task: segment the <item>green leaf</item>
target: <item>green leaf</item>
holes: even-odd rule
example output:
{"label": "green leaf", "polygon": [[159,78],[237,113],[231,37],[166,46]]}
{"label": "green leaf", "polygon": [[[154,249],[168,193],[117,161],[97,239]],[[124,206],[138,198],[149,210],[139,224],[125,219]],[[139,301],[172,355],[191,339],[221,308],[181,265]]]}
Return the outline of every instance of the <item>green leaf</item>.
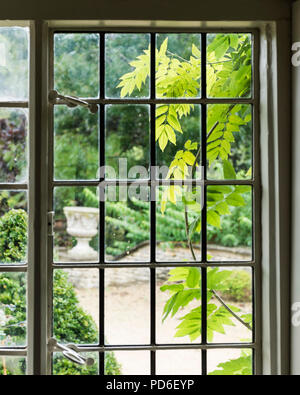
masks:
{"label": "green leaf", "polygon": [[240,194],[249,193],[251,191],[251,187],[247,185],[239,185],[235,186],[235,192]]}
{"label": "green leaf", "polygon": [[186,281],[186,279],[189,273],[189,268],[187,267],[179,267],[177,268],[171,269],[169,272],[169,276],[170,276],[168,280],[170,282],[182,281]]}
{"label": "green leaf", "polygon": [[156,141],[158,140],[162,133],[165,129],[165,125],[161,125],[157,128],[156,129]]}
{"label": "green leaf", "polygon": [[237,49],[239,42],[238,34],[231,34],[230,37],[230,46],[235,49]]}
{"label": "green leaf", "polygon": [[185,151],[183,155],[183,158],[186,163],[191,166],[195,163],[196,158],[193,153],[192,153],[189,151]]}
{"label": "green leaf", "polygon": [[170,141],[175,145],[176,145],[176,135],[174,131],[170,125],[166,124],[165,126],[165,130],[167,134]]}
{"label": "green leaf", "polygon": [[192,52],[193,56],[199,59],[201,59],[201,52],[193,43],[192,46]]}
{"label": "green leaf", "polygon": [[230,180],[234,180],[236,179],[236,175],[235,171],[231,162],[227,160],[224,160],[223,163],[223,172],[224,178]]}
{"label": "green leaf", "polygon": [[229,142],[225,140],[223,140],[222,142],[221,140],[221,145],[224,150],[227,154],[229,154],[231,150],[231,146]]}
{"label": "green leaf", "polygon": [[245,123],[245,121],[238,116],[236,115],[230,115],[229,117],[229,121],[231,124],[238,125],[244,125]]}
{"label": "green leaf", "polygon": [[166,132],[164,131],[163,131],[160,136],[159,139],[159,145],[161,150],[164,151],[164,150],[167,145],[168,141],[168,137]]}
{"label": "green leaf", "polygon": [[216,59],[219,60],[224,56],[227,51],[229,47],[227,38],[222,44],[218,46],[215,50]]}
{"label": "green leaf", "polygon": [[237,193],[232,193],[226,197],[226,201],[229,205],[238,207],[239,206],[243,206],[245,205],[245,201],[243,197]]}
{"label": "green leaf", "polygon": [[233,132],[225,131],[224,134],[224,139],[225,139],[229,142],[235,142],[235,139],[232,133]]}
{"label": "green leaf", "polygon": [[164,56],[166,54],[168,43],[168,38],[166,38],[163,42],[160,48],[159,52],[159,56]]}
{"label": "green leaf", "polygon": [[228,204],[225,202],[222,202],[218,203],[215,207],[216,210],[220,215],[224,215],[231,214],[230,210],[229,209]]}
{"label": "green leaf", "polygon": [[250,114],[246,115],[245,120],[244,118],[245,123],[247,123],[251,121],[252,120],[252,116],[253,115]]}
{"label": "green leaf", "polygon": [[163,114],[167,112],[168,110],[168,106],[166,105],[162,105],[164,106],[160,106],[156,108],[156,117],[158,117]]}
{"label": "green leaf", "polygon": [[177,118],[169,113],[168,117],[167,118],[167,122],[176,130],[182,133],[182,129],[180,124]]}
{"label": "green leaf", "polygon": [[226,362],[218,364],[218,370],[215,370],[209,373],[209,375],[252,375],[252,360],[251,355],[243,355],[242,353],[242,356],[236,359],[232,359]]}
{"label": "green leaf", "polygon": [[171,285],[166,284],[162,286],[161,286],[160,290],[163,292],[168,291],[173,292],[171,293],[176,292],[183,291],[184,289],[184,285],[182,284],[169,284]]}
{"label": "green leaf", "polygon": [[189,270],[189,274],[187,278],[187,286],[190,288],[195,288],[199,286],[200,276],[200,270],[199,272],[198,268],[190,268]]}
{"label": "green leaf", "polygon": [[221,226],[221,221],[220,217],[216,212],[212,210],[208,210],[207,215],[207,222],[211,225],[220,228]]}
{"label": "green leaf", "polygon": [[213,268],[215,269],[208,270],[207,277],[207,286],[208,290],[215,289],[213,290],[222,291],[225,287],[221,284],[231,275],[231,271],[227,270],[220,270],[217,268]]}
{"label": "green leaf", "polygon": [[166,115],[163,115],[159,117],[156,119],[156,127],[157,129],[160,125],[164,124],[163,123],[166,119]]}

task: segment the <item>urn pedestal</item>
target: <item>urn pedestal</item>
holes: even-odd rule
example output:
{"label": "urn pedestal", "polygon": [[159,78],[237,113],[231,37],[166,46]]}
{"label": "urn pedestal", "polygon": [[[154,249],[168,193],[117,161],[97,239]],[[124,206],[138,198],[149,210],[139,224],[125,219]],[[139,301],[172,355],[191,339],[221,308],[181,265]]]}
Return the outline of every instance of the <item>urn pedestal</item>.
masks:
{"label": "urn pedestal", "polygon": [[98,261],[98,253],[88,244],[95,235],[96,237],[99,220],[99,210],[95,208],[85,207],[65,207],[64,212],[67,219],[67,233],[76,238],[77,243],[75,247],[68,251],[68,258],[74,261]]}

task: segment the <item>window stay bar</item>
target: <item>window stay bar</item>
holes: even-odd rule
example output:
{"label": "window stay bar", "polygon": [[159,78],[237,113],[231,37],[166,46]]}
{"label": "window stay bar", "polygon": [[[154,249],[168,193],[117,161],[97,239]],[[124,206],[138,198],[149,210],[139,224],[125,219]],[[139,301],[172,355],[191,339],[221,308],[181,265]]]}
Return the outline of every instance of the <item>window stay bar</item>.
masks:
{"label": "window stay bar", "polygon": [[66,95],[59,94],[56,90],[52,90],[49,94],[49,102],[52,104],[57,104],[62,103],[60,104],[65,104],[69,107],[75,107],[80,106],[89,108],[90,112],[94,114],[98,112],[98,105],[89,103],[77,97]]}

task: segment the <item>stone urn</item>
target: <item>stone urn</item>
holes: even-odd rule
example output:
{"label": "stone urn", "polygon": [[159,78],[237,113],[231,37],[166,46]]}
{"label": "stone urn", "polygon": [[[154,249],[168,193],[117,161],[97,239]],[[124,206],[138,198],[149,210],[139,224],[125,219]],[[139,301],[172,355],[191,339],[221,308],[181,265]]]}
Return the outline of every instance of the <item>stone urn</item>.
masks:
{"label": "stone urn", "polygon": [[85,207],[64,207],[64,212],[67,219],[67,233],[76,238],[77,243],[75,247],[68,251],[68,258],[77,261],[98,261],[98,253],[88,244],[91,240],[97,233],[98,224],[99,220],[99,210],[95,208]]}

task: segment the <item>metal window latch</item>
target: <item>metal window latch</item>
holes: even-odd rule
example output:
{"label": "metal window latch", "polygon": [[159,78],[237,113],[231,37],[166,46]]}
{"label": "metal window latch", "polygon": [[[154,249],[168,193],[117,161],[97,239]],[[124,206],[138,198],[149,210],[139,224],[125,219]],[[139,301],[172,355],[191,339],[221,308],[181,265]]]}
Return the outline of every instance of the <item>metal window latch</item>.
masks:
{"label": "metal window latch", "polygon": [[49,94],[49,102],[52,104],[57,104],[62,103],[60,104],[65,104],[69,107],[75,107],[79,106],[86,107],[90,110],[90,112],[94,114],[98,112],[98,106],[97,104],[89,103],[88,102],[78,98],[79,97],[75,97],[67,95],[63,95],[59,94],[56,90],[52,90]]}
{"label": "metal window latch", "polygon": [[57,342],[56,338],[51,338],[48,343],[48,347],[49,347],[51,352],[62,352],[63,356],[72,362],[81,365],[92,366],[95,362],[93,358],[87,358],[81,355],[80,356],[80,351],[76,345],[74,344],[63,345]]}
{"label": "metal window latch", "polygon": [[48,236],[49,236],[53,237],[54,233],[53,227],[54,217],[54,212],[53,211],[49,212],[48,211],[47,218],[48,234]]}

